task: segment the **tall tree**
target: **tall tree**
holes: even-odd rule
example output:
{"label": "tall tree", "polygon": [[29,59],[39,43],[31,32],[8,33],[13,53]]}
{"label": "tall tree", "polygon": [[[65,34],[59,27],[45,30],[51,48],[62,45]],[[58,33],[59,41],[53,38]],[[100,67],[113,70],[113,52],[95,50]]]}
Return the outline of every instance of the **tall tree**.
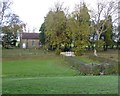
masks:
{"label": "tall tree", "polygon": [[7,20],[6,25],[2,26],[2,31],[5,35],[3,37],[3,44],[2,42],[3,46],[3,47],[8,48],[12,45],[16,46],[15,45],[15,44],[17,41],[16,42],[18,34],[20,32],[21,32],[24,26],[24,23],[20,20],[19,16],[18,16],[15,14],[10,14],[8,19]]}
{"label": "tall tree", "polygon": [[[112,18],[113,17],[109,16],[107,22],[106,20],[105,28],[106,32],[104,34],[105,39],[104,37],[105,45],[104,51],[105,50],[107,50],[108,46],[112,46],[113,44],[112,36],[113,32],[111,31],[113,31]],[[106,29],[107,27],[107,31]]]}
{"label": "tall tree", "polygon": [[46,43],[54,49],[54,48],[58,50],[60,50],[62,43],[63,45],[66,41],[65,33],[66,27],[66,17],[64,11],[62,9],[62,5],[57,3],[57,5],[55,5],[55,7],[56,9],[49,11],[49,12],[46,17],[45,19],[45,23],[46,33],[45,31],[46,39]]}
{"label": "tall tree", "polygon": [[40,30],[40,42],[43,46],[45,43],[45,29],[46,31],[45,27],[45,23],[44,22],[41,26],[39,32]]}
{"label": "tall tree", "polygon": [[[99,42],[101,35],[107,31],[108,29],[107,27],[105,31],[104,29],[106,28],[104,28],[106,24],[106,23],[109,19],[109,16],[114,16],[114,20],[112,20],[112,23],[116,22],[116,20],[120,17],[117,16],[116,18],[117,13],[118,5],[117,6],[118,2],[112,0],[108,2],[107,0],[107,2],[102,0],[100,1],[98,1],[97,6],[96,10],[95,8],[96,11],[91,11],[93,12],[91,18],[95,23],[95,26],[94,26],[96,34],[97,34],[98,38],[97,37],[97,42]],[[105,21],[101,23],[101,20]],[[96,52],[96,48],[94,51]]]}
{"label": "tall tree", "polygon": [[80,52],[83,51],[88,44],[88,42],[90,31],[90,25],[89,27],[90,23],[90,16],[88,12],[88,8],[87,8],[85,3],[81,4],[83,5],[77,5],[76,8],[77,8],[73,14],[73,17],[71,18],[71,22],[70,26],[72,27],[70,27],[72,32],[72,36],[74,44],[74,50],[76,54],[76,55],[80,55]]}
{"label": "tall tree", "polygon": [[7,17],[8,13],[9,14],[11,3],[12,5],[12,1],[10,0],[2,0],[4,1],[0,1],[0,27],[4,22],[4,21]]}

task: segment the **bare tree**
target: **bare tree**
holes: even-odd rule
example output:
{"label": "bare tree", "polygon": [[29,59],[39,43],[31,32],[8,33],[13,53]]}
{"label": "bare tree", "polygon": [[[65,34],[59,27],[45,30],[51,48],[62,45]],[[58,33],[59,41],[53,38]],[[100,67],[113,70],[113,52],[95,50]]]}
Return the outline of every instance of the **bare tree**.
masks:
{"label": "bare tree", "polygon": [[[97,40],[99,40],[102,33],[106,32],[105,28],[104,27],[106,23],[109,18],[109,16],[112,16],[112,23],[116,23],[119,17],[117,14],[118,14],[118,2],[116,1],[111,0],[111,1],[100,0],[99,2],[98,0],[97,7],[94,12],[94,10],[93,9],[91,19],[94,21],[95,25],[95,27],[94,28],[96,33],[98,37]],[[96,55],[96,48],[94,51],[95,54],[93,55]],[[102,19],[102,24],[101,22]]]}
{"label": "bare tree", "polygon": [[10,7],[12,3],[12,1],[10,0],[2,0],[4,1],[0,1],[0,26],[1,26],[4,20],[4,16],[5,18],[6,16],[9,12]]}

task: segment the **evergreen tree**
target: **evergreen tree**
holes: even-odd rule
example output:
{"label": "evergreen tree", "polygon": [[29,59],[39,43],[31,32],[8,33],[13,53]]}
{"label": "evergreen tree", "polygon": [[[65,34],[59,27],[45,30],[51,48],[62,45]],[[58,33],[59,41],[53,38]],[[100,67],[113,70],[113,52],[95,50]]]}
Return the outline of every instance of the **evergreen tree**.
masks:
{"label": "evergreen tree", "polygon": [[45,43],[45,24],[44,22],[41,26],[39,32],[40,30],[40,42],[43,46]]}
{"label": "evergreen tree", "polygon": [[113,34],[112,31],[113,30],[112,27],[113,29],[112,24],[112,18],[113,17],[109,16],[107,21],[105,25],[106,31],[104,35],[105,36],[104,40],[105,42],[105,46],[104,50],[107,50],[108,46],[112,46],[113,45],[112,34]]}

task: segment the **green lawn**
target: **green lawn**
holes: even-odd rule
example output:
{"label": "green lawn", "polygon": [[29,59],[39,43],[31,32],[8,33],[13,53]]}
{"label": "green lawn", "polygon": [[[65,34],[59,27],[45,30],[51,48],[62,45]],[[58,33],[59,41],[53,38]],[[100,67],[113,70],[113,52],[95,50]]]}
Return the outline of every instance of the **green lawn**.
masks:
{"label": "green lawn", "polygon": [[43,77],[25,78],[4,78],[3,81],[3,93],[21,94],[114,94],[118,93],[118,81],[116,76],[64,76],[62,77]]}
{"label": "green lawn", "polygon": [[2,90],[4,94],[117,94],[118,92],[118,77],[116,76],[80,76],[78,71],[74,69],[66,62],[59,56],[57,56],[50,52],[47,52],[47,53],[42,50],[28,50],[14,49],[16,50],[11,49],[9,50],[3,50],[3,55],[2,74],[3,78],[2,79],[3,84],[2,86]]}
{"label": "green lawn", "polygon": [[[49,58],[43,59],[42,60],[38,58],[27,59],[26,61],[26,59],[20,60],[7,61],[3,61],[3,77],[34,77],[38,76],[36,77],[43,76],[74,76],[78,74],[78,72],[77,71],[70,68],[67,64],[66,62],[66,66],[64,62],[61,58],[57,57],[53,57],[52,59],[52,56],[49,60]],[[42,58],[44,58],[43,56]]]}

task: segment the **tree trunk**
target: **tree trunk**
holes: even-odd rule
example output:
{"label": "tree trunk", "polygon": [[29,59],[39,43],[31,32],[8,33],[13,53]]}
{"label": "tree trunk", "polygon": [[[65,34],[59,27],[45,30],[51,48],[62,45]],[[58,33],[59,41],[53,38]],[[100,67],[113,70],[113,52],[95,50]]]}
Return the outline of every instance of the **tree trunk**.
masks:
{"label": "tree trunk", "polygon": [[97,56],[98,56],[97,53],[96,49],[94,49],[94,55]]}
{"label": "tree trunk", "polygon": [[[94,56],[98,56],[97,53],[97,51],[95,47],[96,45],[94,47]],[[97,33],[98,37],[97,39],[99,42],[100,36],[100,35],[98,31]]]}
{"label": "tree trunk", "polygon": [[104,51],[107,51],[108,47],[108,45],[106,43],[103,48]]}

